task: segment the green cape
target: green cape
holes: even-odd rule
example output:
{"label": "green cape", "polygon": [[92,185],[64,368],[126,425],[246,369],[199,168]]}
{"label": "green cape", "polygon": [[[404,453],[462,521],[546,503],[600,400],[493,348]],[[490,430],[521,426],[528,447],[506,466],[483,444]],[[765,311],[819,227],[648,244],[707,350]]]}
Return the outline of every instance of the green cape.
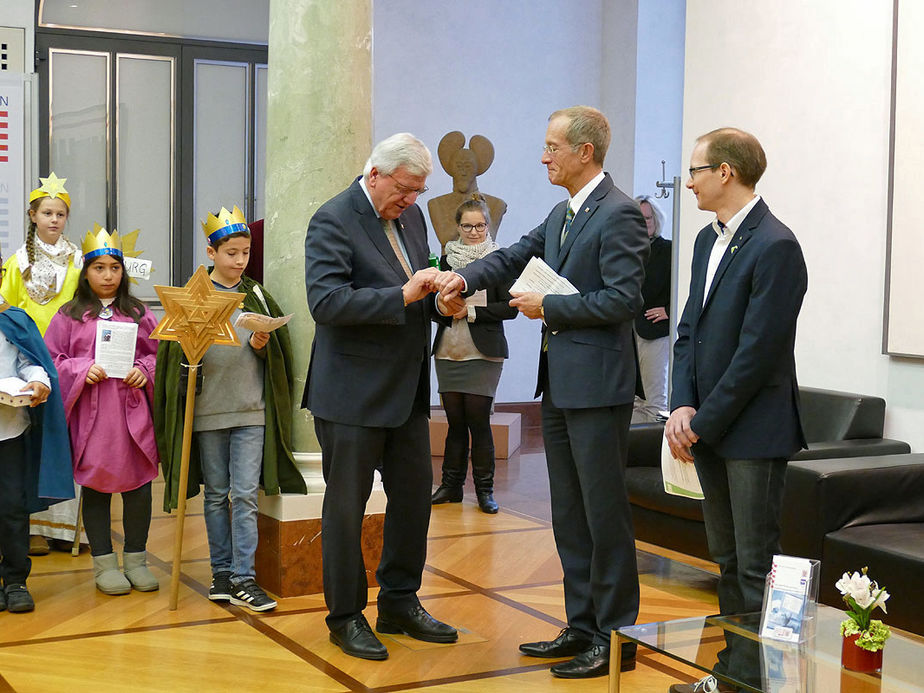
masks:
{"label": "green cape", "polygon": [[[288,328],[284,326],[270,333],[264,369],[265,431],[261,484],[267,496],[285,493],[307,493],[305,482],[294,461],[291,448],[292,409],[291,404],[291,372],[292,356]],[[161,341],[158,349],[154,393],[154,427],[165,481],[164,510],[168,512],[177,507],[185,401],[185,388],[180,387],[182,366],[185,356],[178,342]],[[246,294],[243,304],[243,311],[279,316],[284,313],[266,290],[252,279],[243,276],[238,290]],[[187,498],[195,496],[202,482],[198,445],[191,445]],[[254,289],[259,285],[266,305],[258,297]]]}

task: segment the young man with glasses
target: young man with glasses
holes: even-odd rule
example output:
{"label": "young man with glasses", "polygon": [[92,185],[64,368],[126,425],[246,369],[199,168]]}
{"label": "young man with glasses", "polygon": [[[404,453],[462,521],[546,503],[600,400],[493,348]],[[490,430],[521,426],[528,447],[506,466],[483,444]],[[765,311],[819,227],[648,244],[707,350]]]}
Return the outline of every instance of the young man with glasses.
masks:
{"label": "young man with glasses", "polygon": [[[703,513],[710,552],[720,568],[718,596],[722,616],[761,610],[765,576],[770,570],[773,554],[779,553],[780,517],[785,470],[789,457],[806,445],[799,416],[794,346],[797,319],[807,286],[807,272],[800,245],[790,229],[772,215],[763,199],[753,191],[766,167],[765,153],[754,135],[732,128],[723,128],[700,136],[692,152],[687,187],[696,196],[698,208],[716,213],[716,219],[700,231],[694,245],[689,296],[680,320],[674,354],[670,417],[664,430],[674,458],[694,463],[704,492]],[[760,682],[758,652],[744,638],[729,637],[714,672],[742,682]],[[674,684],[672,693],[738,689],[708,677],[694,684]]]}

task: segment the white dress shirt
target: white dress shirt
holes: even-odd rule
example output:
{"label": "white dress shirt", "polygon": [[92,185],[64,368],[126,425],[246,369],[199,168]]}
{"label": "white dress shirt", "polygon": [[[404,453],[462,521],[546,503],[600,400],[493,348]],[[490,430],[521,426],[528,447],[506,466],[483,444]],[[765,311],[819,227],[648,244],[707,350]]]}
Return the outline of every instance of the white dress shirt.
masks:
{"label": "white dress shirt", "polygon": [[718,237],[713,247],[708,261],[705,282],[703,306],[712,290],[712,283],[717,269],[731,241],[740,225],[754,206],[761,199],[759,195],[756,195],[723,226],[717,219],[713,221],[713,227]]}

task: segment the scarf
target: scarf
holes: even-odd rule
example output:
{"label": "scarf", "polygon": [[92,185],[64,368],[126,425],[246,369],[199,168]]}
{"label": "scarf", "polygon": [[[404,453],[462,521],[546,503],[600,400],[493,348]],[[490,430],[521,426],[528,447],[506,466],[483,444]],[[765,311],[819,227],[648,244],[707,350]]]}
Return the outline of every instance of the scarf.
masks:
{"label": "scarf", "polygon": [[77,247],[62,235],[54,245],[44,243],[37,234],[33,237],[35,261],[30,265],[28,258],[28,251],[24,244],[17,252],[17,259],[27,293],[32,300],[42,306],[52,300],[60,291],[67,273],[69,262],[79,254]]}
{"label": "scarf", "polygon": [[446,260],[452,270],[457,270],[462,268],[474,261],[482,258],[494,251],[499,247],[492,238],[488,235],[485,240],[481,243],[473,245],[466,245],[460,240],[453,240],[446,243]]}

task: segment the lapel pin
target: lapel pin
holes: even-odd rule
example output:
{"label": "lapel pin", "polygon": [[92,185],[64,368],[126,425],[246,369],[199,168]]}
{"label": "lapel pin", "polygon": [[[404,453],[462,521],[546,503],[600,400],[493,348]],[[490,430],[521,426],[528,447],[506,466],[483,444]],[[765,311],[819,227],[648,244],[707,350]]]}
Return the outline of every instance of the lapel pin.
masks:
{"label": "lapel pin", "polygon": [[736,245],[730,248],[730,254],[734,254],[734,253],[738,248],[738,246]]}
{"label": "lapel pin", "polygon": [[585,207],[584,211],[585,213],[589,213],[590,209],[589,207]]}

